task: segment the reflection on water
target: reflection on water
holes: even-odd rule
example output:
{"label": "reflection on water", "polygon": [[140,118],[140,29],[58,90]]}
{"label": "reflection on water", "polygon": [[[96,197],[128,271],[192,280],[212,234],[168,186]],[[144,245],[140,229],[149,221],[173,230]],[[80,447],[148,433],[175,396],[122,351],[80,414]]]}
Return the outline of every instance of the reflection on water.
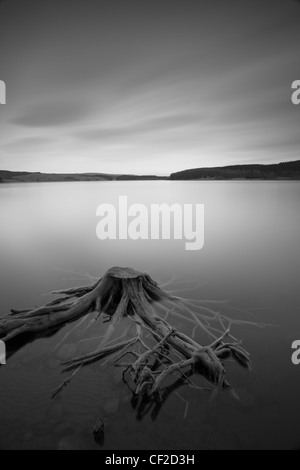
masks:
{"label": "reflection on water", "polygon": [[[183,296],[215,301],[213,307],[242,320],[253,320],[280,326],[263,329],[236,326],[236,335],[244,340],[245,347],[251,352],[255,372],[251,375],[233,364],[228,366],[228,376],[242,399],[238,402],[223,394],[212,405],[209,392],[182,386],[170,395],[154,421],[149,414],[140,419],[133,407],[130,392],[123,382],[120,369],[101,363],[83,368],[61,394],[51,401],[51,392],[64,378],[60,362],[98,347],[107,326],[98,322],[91,325],[88,318],[81,319],[46,337],[41,337],[26,343],[14,345],[15,352],[0,370],[0,449],[75,448],[98,449],[199,449],[296,448],[300,446],[298,428],[300,370],[291,363],[291,343],[300,338],[299,299],[300,256],[299,243],[300,218],[299,205],[300,184],[296,182],[102,182],[96,183],[0,185],[0,297],[1,315],[5,315],[10,309],[45,304],[52,290],[87,284],[114,265],[129,266],[151,273],[152,277]],[[128,195],[128,203],[192,203],[205,204],[205,247],[197,252],[184,251],[184,241],[100,241],[96,235],[96,207],[103,202],[117,204],[119,195]],[[105,438],[102,448],[94,441],[92,431],[97,417],[105,422]],[[190,324],[176,319],[176,328],[190,333]],[[118,334],[129,326],[125,319]]]}

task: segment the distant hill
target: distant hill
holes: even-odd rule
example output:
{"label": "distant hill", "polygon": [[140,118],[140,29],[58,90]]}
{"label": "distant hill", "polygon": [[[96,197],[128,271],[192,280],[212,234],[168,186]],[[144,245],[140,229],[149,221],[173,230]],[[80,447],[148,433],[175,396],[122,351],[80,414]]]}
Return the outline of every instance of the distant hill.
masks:
{"label": "distant hill", "polygon": [[217,180],[240,179],[263,179],[267,180],[280,179],[293,179],[300,180],[300,161],[296,161],[294,162],[289,162],[267,165],[261,165],[257,164],[253,165],[241,165],[221,167],[191,169],[178,172],[170,175],[170,180],[198,180],[213,179]]}
{"label": "distant hill", "polygon": [[32,172],[17,172],[0,170],[0,183],[15,183],[38,182],[67,182],[90,181],[124,181],[167,180],[221,180],[244,179],[257,179],[268,180],[281,179],[300,180],[300,159],[299,161],[282,163],[269,165],[241,165],[221,167],[190,169],[171,174],[170,177],[161,177],[153,175],[131,175],[96,173],[70,174],[63,174]]}
{"label": "distant hill", "polygon": [[84,181],[101,181],[114,180],[113,176],[106,174],[57,174],[33,172],[16,172],[6,171],[0,170],[0,182],[4,183],[33,182],[45,182]]}
{"label": "distant hill", "polygon": [[0,183],[37,182],[67,182],[90,181],[106,181],[121,180],[125,181],[138,180],[151,180],[168,179],[168,177],[160,177],[152,175],[149,176],[145,175],[117,175],[98,173],[69,174],[63,174],[32,172],[17,172],[0,170]]}

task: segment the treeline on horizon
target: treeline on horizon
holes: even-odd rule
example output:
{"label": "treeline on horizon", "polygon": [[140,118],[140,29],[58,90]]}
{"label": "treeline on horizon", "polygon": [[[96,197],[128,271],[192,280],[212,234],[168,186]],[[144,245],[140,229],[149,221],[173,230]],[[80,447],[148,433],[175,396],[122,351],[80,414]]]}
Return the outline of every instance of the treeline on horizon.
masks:
{"label": "treeline on horizon", "polygon": [[257,179],[264,180],[285,179],[300,180],[300,160],[298,161],[267,165],[240,165],[223,167],[190,169],[171,174],[169,177],[161,177],[153,175],[122,175],[98,173],[66,174],[50,174],[35,172],[16,172],[0,170],[0,183],[19,182],[56,182],[101,181],[123,181],[168,180],[221,180],[244,179],[249,180]]}
{"label": "treeline on horizon", "polygon": [[265,165],[256,164],[252,165],[240,165],[223,167],[209,168],[202,168],[186,170],[171,174],[170,177],[171,180],[188,180],[211,179],[223,180],[236,179],[261,179],[265,180],[280,179],[300,179],[300,161],[296,161],[294,162],[286,162],[277,164]]}

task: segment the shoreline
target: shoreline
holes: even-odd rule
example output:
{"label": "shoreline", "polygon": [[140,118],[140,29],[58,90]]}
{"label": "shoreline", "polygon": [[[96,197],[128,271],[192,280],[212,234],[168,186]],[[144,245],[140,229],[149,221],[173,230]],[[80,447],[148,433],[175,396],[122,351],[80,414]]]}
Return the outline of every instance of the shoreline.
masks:
{"label": "shoreline", "polygon": [[266,182],[286,182],[288,181],[293,182],[300,181],[300,177],[295,177],[293,178],[265,178],[267,179],[259,178],[233,178],[229,179],[221,178],[220,179],[216,178],[182,179],[177,180],[168,178],[160,179],[125,179],[119,180],[115,179],[109,180],[104,179],[86,180],[82,179],[74,180],[13,180],[0,181],[0,185],[26,184],[39,183],[100,183],[104,183],[109,182],[109,183],[132,182],[174,182],[239,182],[259,182],[257,181]]}

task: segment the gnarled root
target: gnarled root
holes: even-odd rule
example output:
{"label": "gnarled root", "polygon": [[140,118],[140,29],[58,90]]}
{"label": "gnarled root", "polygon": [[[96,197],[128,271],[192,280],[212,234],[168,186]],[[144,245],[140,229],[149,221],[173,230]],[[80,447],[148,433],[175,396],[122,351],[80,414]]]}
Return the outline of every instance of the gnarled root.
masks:
{"label": "gnarled root", "polygon": [[[231,356],[244,367],[251,369],[249,354],[236,343],[225,343],[225,338],[230,336],[230,328],[224,329],[223,333],[209,345],[204,348],[193,339],[181,333],[155,312],[155,302],[162,302],[167,301],[173,303],[175,309],[178,300],[160,289],[146,274],[130,271],[131,276],[127,276],[127,270],[118,270],[118,275],[122,274],[122,281],[118,287],[120,300],[118,305],[110,308],[112,324],[127,314],[136,324],[139,334],[131,340],[131,344],[127,341],[111,347],[108,345],[90,354],[79,357],[64,363],[67,371],[99,360],[109,355],[121,351],[114,364],[124,368],[124,372],[128,373],[131,380],[135,385],[135,394],[140,395],[145,392],[149,395],[159,394],[165,379],[172,374],[186,376],[190,371],[199,373],[220,390],[232,390],[225,378],[225,370],[222,360]],[[143,332],[150,333],[155,344],[148,347],[143,338]],[[131,357],[130,362],[121,362],[121,358]]]}
{"label": "gnarled root", "polygon": [[[135,385],[135,394],[159,395],[164,383],[169,376],[178,375],[186,378],[195,372],[200,374],[219,390],[232,389],[225,378],[224,360],[230,356],[244,367],[251,369],[249,355],[240,345],[230,333],[230,322],[226,327],[224,319],[206,307],[201,315],[188,301],[173,296],[159,288],[149,275],[130,268],[111,268],[95,285],[56,292],[60,297],[41,308],[19,311],[13,310],[10,315],[0,320],[0,339],[7,341],[23,333],[37,333],[59,325],[62,325],[88,313],[94,313],[96,319],[104,313],[110,324],[101,348],[94,352],[74,359],[65,363],[66,369],[77,370],[54,391],[54,395],[62,390],[81,367],[109,356],[114,357],[116,365],[124,367],[124,374],[128,373],[131,380]],[[166,319],[169,313],[167,305],[171,308],[173,313],[192,322],[194,328],[200,328],[214,341],[207,346],[200,345],[193,337],[189,337],[173,327]],[[110,343],[111,332],[126,315],[136,324],[137,336],[118,343]],[[146,344],[145,333],[149,336],[150,331],[151,344]],[[165,319],[158,311],[158,306],[166,313]],[[189,317],[183,315],[180,311],[186,313]],[[214,325],[217,320],[218,328]],[[226,337],[230,342],[225,342]]]}

